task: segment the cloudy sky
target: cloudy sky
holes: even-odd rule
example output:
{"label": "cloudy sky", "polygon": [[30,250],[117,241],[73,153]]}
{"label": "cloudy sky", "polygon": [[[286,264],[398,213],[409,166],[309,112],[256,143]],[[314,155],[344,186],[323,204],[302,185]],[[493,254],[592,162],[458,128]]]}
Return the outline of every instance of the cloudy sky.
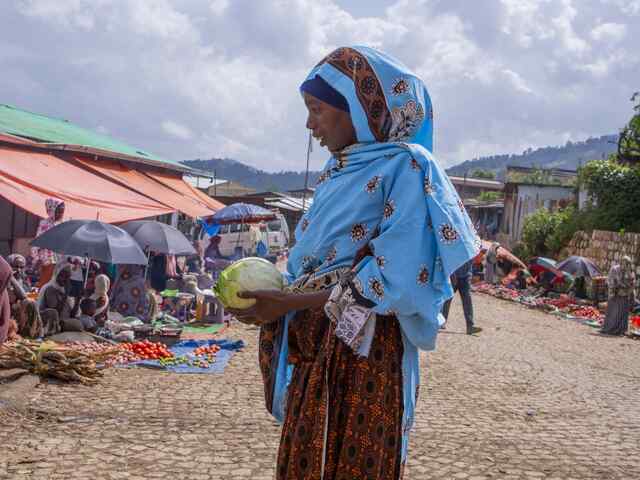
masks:
{"label": "cloudy sky", "polygon": [[[69,120],[173,159],[230,157],[266,170],[303,169],[306,147],[305,110],[297,89],[309,69],[324,55],[340,45],[369,44],[394,54],[421,76],[429,88],[434,104],[437,157],[447,166],[481,155],[519,152],[528,147],[552,145],[617,131],[631,117],[630,95],[640,87],[640,0],[260,0],[4,0],[0,1],[0,102]],[[316,147],[312,167],[319,168],[327,156]]]}

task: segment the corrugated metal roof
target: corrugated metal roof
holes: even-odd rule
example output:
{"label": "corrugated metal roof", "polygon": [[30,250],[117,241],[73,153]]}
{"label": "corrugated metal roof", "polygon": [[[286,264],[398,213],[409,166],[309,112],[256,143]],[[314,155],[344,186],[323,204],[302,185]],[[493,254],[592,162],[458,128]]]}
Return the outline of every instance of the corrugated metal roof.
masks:
{"label": "corrugated metal roof", "polygon": [[213,178],[196,176],[185,175],[183,179],[187,182],[194,187],[201,189],[207,189],[214,185],[219,186],[228,183],[228,180],[215,178],[215,181]]}
{"label": "corrugated metal roof", "polygon": [[466,185],[470,186],[496,190],[500,190],[504,189],[504,184],[500,181],[485,179],[481,179],[469,177],[449,176],[451,182],[455,185]]}
{"label": "corrugated metal roof", "polygon": [[139,161],[182,171],[190,171],[191,169],[177,162],[163,158],[149,152],[130,146],[119,141],[76,125],[68,121],[26,111],[10,105],[0,104],[0,132],[17,137],[29,139],[38,143],[53,147],[58,146],[64,146],[64,149],[107,156],[112,152],[114,158],[124,158],[133,161]]}

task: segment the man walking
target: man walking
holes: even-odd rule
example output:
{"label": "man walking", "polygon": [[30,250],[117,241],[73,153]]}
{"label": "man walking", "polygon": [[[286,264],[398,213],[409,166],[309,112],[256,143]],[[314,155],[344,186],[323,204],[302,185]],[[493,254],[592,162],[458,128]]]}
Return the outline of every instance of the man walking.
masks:
{"label": "man walking", "polygon": [[[471,294],[472,261],[468,261],[456,270],[451,276],[451,281],[455,292],[460,292],[466,324],[466,334],[471,335],[481,332],[482,328],[474,326],[473,315],[473,306]],[[452,299],[448,299],[444,304],[442,313],[446,321],[447,320]]]}

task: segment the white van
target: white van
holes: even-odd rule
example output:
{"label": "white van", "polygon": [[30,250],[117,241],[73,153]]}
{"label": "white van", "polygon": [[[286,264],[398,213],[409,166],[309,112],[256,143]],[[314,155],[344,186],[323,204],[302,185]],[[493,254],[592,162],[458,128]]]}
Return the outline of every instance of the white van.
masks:
{"label": "white van", "polygon": [[276,213],[277,218],[266,223],[268,239],[269,256],[276,256],[284,251],[288,248],[290,239],[290,234],[287,222],[283,214],[279,213]]}
{"label": "white van", "polygon": [[276,213],[276,219],[260,224],[235,224],[221,225],[218,235],[222,238],[219,247],[221,254],[226,257],[236,257],[255,256],[257,253],[257,245],[260,240],[268,247],[268,257],[275,257],[289,246],[289,231],[288,226],[284,217],[281,213]]}

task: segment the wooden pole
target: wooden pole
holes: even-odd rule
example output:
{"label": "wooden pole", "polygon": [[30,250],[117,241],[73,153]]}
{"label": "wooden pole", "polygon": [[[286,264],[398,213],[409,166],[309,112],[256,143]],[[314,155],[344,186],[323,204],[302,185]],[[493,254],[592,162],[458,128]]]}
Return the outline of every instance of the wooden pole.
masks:
{"label": "wooden pole", "polygon": [[313,140],[312,133],[313,132],[309,131],[308,147],[307,152],[306,161],[305,178],[302,203],[302,215],[304,215],[306,207],[306,197],[308,185],[308,181],[310,160],[310,155],[312,151],[313,147]]}

